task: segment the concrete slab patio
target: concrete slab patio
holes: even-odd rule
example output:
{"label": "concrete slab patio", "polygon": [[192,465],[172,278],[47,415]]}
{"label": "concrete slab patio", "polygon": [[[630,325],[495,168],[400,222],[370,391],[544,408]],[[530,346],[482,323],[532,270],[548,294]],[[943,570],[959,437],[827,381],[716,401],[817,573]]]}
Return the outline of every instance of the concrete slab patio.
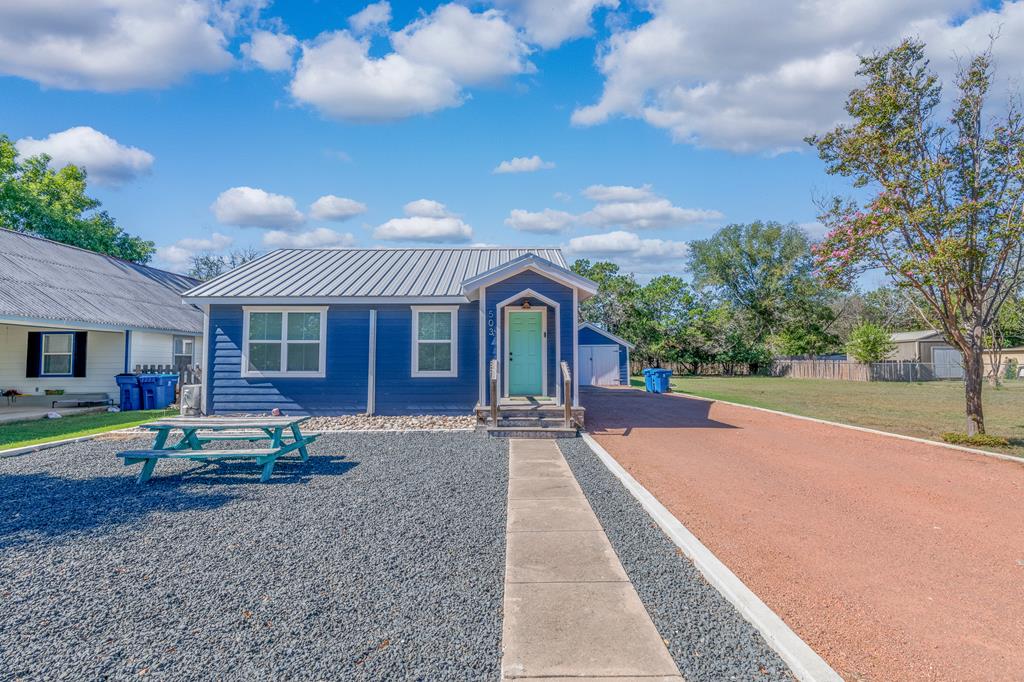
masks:
{"label": "concrete slab patio", "polygon": [[502,676],[506,679],[556,678],[645,679],[681,680],[678,669],[558,447],[550,440],[511,440],[503,636]]}

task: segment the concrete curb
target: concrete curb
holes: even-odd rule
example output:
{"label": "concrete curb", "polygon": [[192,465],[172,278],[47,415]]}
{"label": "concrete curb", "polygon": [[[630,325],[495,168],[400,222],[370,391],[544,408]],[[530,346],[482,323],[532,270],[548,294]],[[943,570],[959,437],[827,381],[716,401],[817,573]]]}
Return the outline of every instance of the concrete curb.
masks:
{"label": "concrete curb", "polygon": [[770,647],[778,653],[797,679],[803,682],[842,682],[842,678],[762,601],[647,490],[635,479],[587,432],[581,432],[582,438],[611,472],[616,476],[661,528],[694,564],[704,576],[737,610],[749,622],[758,630]]}
{"label": "concrete curb", "polygon": [[0,458],[13,457],[69,444],[91,440],[108,434],[125,432],[129,429],[115,429],[117,430],[108,431],[71,438],[35,444],[12,449],[0,450]]}
{"label": "concrete curb", "polygon": [[991,457],[997,459],[1024,464],[1024,458],[980,449],[967,447],[924,438],[916,437],[864,427],[794,414],[777,410],[685,393],[670,392],[662,395],[666,395],[674,397],[695,399],[707,402],[712,402],[759,411],[806,421],[879,435],[930,445],[941,447],[948,449]]}
{"label": "concrete curb", "polygon": [[[0,450],[0,458],[12,457],[74,443],[86,441],[101,436],[113,433],[127,433],[136,427],[127,427],[129,428],[102,432],[83,436],[42,443],[4,450]],[[395,433],[418,432],[463,432],[470,433],[474,432],[475,428],[459,428],[455,429],[322,429],[316,430],[320,433]],[[140,437],[151,433],[151,431],[139,432]]]}

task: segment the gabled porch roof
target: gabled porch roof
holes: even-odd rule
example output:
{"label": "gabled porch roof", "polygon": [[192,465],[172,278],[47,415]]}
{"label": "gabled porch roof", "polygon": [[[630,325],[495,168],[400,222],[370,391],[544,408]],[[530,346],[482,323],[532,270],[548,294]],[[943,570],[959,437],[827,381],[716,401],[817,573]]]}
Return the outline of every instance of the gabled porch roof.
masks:
{"label": "gabled porch roof", "polygon": [[470,300],[478,299],[480,289],[513,276],[524,271],[531,270],[571,288],[579,290],[579,300],[583,300],[597,294],[598,285],[594,282],[535,254],[528,253],[463,281],[462,286],[463,294]]}

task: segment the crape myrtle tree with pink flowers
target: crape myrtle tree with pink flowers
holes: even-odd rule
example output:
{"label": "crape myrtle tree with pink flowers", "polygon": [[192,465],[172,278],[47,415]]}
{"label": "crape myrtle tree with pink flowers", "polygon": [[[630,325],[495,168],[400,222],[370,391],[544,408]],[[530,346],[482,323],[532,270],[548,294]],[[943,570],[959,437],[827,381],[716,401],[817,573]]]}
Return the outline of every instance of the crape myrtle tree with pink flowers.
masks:
{"label": "crape myrtle tree with pink flowers", "polygon": [[1010,96],[993,117],[986,109],[992,98],[993,63],[990,49],[962,65],[956,76],[956,96],[950,107],[942,102],[942,86],[926,60],[923,42],[908,39],[889,51],[862,58],[858,73],[867,83],[851,92],[845,105],[851,121],[823,135],[806,139],[816,147],[830,174],[847,177],[870,196],[870,200],[833,199],[820,218],[830,231],[816,249],[816,264],[826,283],[847,287],[866,269],[882,268],[898,286],[918,291],[927,315],[938,321],[948,339],[964,356],[967,435],[984,434],[982,395],[984,366],[982,350],[986,332],[997,321],[1002,304],[1020,288],[1024,258],[1022,203],[1024,199],[1024,127],[1017,96]]}

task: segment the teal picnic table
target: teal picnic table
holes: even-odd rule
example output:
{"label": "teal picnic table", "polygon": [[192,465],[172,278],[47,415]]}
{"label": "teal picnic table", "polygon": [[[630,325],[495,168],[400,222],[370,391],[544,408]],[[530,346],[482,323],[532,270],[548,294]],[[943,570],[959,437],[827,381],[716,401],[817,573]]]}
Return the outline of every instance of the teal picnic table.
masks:
{"label": "teal picnic table", "polygon": [[[310,417],[186,417],[161,419],[141,426],[156,432],[154,444],[151,449],[119,452],[125,466],[143,464],[136,483],[142,484],[149,480],[159,459],[183,459],[205,462],[222,461],[235,459],[252,460],[262,468],[261,483],[270,480],[277,459],[296,450],[303,461],[308,461],[307,445],[313,443],[320,434],[300,432],[300,424]],[[257,441],[269,440],[268,446],[239,449],[207,449],[208,444],[223,441]],[[175,432],[180,432],[180,438],[172,444],[168,444]]]}

